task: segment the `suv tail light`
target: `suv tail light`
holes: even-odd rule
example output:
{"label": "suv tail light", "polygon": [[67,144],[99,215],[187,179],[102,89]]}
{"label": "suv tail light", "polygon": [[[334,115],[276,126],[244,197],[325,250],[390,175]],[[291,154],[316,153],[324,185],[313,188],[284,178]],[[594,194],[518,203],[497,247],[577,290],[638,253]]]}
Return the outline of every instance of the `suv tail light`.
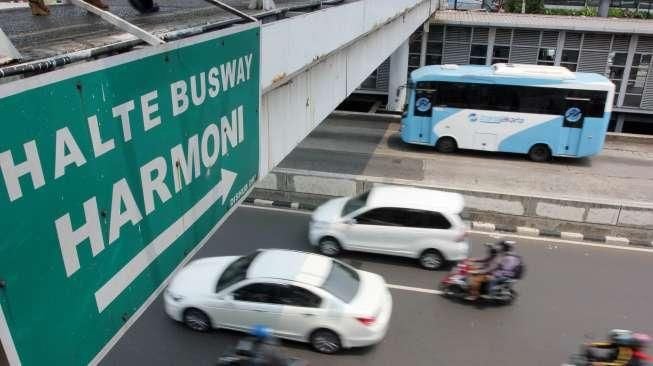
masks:
{"label": "suv tail light", "polygon": [[369,326],[373,324],[376,320],[376,318],[374,317],[356,317],[356,321],[357,320],[361,323],[366,326]]}

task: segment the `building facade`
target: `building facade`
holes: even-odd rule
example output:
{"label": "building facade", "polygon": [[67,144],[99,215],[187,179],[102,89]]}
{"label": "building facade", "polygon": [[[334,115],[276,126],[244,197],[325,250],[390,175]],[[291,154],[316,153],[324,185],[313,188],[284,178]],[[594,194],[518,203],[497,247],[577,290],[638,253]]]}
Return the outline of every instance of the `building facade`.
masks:
{"label": "building facade", "polygon": [[[590,18],[455,11],[443,11],[436,14],[430,23],[415,32],[410,39],[408,73],[422,65],[447,64],[467,64],[490,65],[497,63],[514,63],[564,66],[573,71],[599,73],[607,76],[616,86],[616,92],[612,123],[610,129],[619,132],[631,132],[640,133],[653,130],[653,21],[625,19]],[[387,61],[361,87],[364,91],[387,92]]]}

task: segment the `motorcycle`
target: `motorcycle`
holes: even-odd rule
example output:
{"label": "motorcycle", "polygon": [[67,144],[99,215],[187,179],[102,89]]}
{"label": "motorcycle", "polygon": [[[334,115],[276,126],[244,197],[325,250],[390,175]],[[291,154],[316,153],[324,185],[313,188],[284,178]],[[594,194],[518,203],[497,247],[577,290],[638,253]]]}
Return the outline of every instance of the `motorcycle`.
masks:
{"label": "motorcycle", "polygon": [[647,335],[626,330],[615,329],[610,332],[609,341],[592,342],[588,342],[581,345],[579,353],[572,355],[567,363],[562,364],[562,366],[596,366],[600,365],[629,366],[642,366],[649,365],[653,361],[653,357],[645,353],[643,349],[650,341],[651,338]]}
{"label": "motorcycle", "polygon": [[308,362],[297,358],[288,357],[284,357],[277,353],[275,349],[279,343],[268,339],[263,341],[255,337],[249,337],[239,341],[235,348],[224,353],[217,361],[217,366],[309,366]]}
{"label": "motorcycle", "polygon": [[[439,288],[440,294],[445,297],[459,300],[463,300],[470,295],[468,282],[469,272],[476,268],[475,264],[468,259],[457,264],[446,277],[444,277],[440,283]],[[504,279],[495,284],[492,289],[488,289],[489,285],[486,281],[480,289],[480,299],[500,304],[507,305],[511,303],[516,299],[518,295],[513,286],[516,280],[512,279]]]}

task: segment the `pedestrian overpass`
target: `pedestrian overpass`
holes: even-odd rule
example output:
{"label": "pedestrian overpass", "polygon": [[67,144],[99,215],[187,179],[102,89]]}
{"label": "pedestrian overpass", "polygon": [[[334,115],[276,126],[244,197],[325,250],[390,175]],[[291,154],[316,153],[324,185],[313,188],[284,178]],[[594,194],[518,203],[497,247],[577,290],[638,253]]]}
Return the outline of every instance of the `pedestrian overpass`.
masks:
{"label": "pedestrian overpass", "polygon": [[69,0],[68,4],[52,6],[51,19],[32,18],[25,9],[0,10],[0,83],[0,112],[5,130],[0,138],[0,209],[2,213],[0,251],[0,337],[4,351],[0,353],[0,363],[32,365],[58,360],[63,364],[97,363],[160,293],[172,273],[196,252],[260,180],[372,73],[386,58],[391,57],[389,106],[401,105],[401,85],[405,83],[409,36],[438,9],[438,0],[338,0],[324,1],[276,0],[276,9],[262,11],[246,10],[247,0],[161,2],[161,14],[135,15],[119,1],[109,1],[110,12],[101,11],[79,0]]}

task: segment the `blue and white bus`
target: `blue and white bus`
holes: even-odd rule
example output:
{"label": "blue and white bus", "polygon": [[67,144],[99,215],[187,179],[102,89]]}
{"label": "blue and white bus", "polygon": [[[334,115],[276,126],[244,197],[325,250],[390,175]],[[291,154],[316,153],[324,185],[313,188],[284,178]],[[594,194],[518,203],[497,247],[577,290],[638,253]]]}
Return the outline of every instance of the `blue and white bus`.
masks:
{"label": "blue and white bus", "polygon": [[402,118],[401,129],[401,139],[407,143],[435,146],[439,152],[453,152],[458,148],[528,154],[533,161],[547,161],[553,156],[582,157],[594,155],[600,152],[603,146],[612,108],[615,87],[613,83],[603,76],[592,73],[574,73],[562,67],[533,65],[496,64],[492,66],[469,66],[447,65],[422,67],[412,72],[407,85],[407,101]]}

